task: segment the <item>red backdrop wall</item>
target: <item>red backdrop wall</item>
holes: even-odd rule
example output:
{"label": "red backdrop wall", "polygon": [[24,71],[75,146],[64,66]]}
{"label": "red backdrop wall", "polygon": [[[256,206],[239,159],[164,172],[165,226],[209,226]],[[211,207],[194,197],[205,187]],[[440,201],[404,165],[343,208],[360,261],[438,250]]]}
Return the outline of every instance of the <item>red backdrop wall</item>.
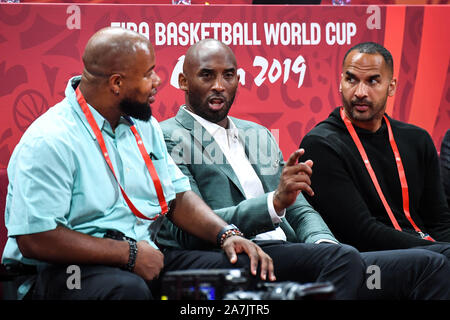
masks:
{"label": "red backdrop wall", "polygon": [[[223,36],[226,41],[233,39],[230,45],[236,54],[242,81],[231,114],[238,117],[258,122],[273,130],[279,137],[279,143],[286,157],[298,146],[301,139],[316,123],[327,117],[331,110],[340,104],[338,86],[342,57],[350,47],[361,41],[374,41],[385,45],[393,53],[395,70],[399,85],[396,95],[388,101],[388,113],[395,118],[418,125],[428,130],[438,148],[445,132],[450,126],[450,73],[449,64],[450,42],[448,28],[450,7],[445,5],[419,6],[271,6],[201,6],[86,4],[0,4],[0,168],[6,168],[11,153],[24,131],[34,119],[62,98],[67,79],[81,72],[81,56],[86,42],[94,32],[113,23],[122,23],[147,35],[155,47],[157,59],[157,72],[163,81],[152,110],[159,121],[173,116],[184,99],[182,92],[170,83],[190,42],[202,37]],[[268,32],[278,29],[278,37],[272,38]],[[172,37],[176,29],[179,37]]]}

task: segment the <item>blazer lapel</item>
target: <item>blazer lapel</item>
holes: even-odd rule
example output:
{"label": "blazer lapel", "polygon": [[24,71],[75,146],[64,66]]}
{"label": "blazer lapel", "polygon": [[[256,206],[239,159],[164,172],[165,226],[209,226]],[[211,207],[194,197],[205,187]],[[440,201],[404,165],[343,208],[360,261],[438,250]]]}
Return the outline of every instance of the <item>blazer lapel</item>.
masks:
{"label": "blazer lapel", "polygon": [[[206,129],[198,122],[181,106],[176,116],[176,120],[185,128],[188,130],[193,138],[194,144],[197,144],[201,146],[201,155],[194,155],[194,164],[209,165],[214,164],[216,168],[222,171],[240,191],[245,196],[243,189],[234,171],[228,162],[220,147]],[[191,152],[198,152],[194,146],[191,146]],[[198,164],[195,160],[200,160]]]}
{"label": "blazer lapel", "polygon": [[[260,180],[266,193],[274,190],[273,182],[266,180],[272,178],[272,177],[261,173],[262,165],[258,159],[258,156],[267,155],[267,144],[271,140],[265,130],[261,130],[259,127],[255,127],[251,126],[246,123],[239,120],[240,119],[232,118],[233,122],[239,130],[240,133],[239,136],[244,147],[246,155]],[[272,161],[267,165],[273,166],[277,171],[279,164],[278,159]],[[243,139],[244,136],[245,138],[250,131],[251,134],[255,133],[255,138]],[[265,139],[261,139],[260,134],[266,134]],[[256,148],[253,146],[249,146],[249,143],[256,143]],[[271,152],[275,152],[272,147],[270,144]],[[266,142],[261,145],[261,141]]]}

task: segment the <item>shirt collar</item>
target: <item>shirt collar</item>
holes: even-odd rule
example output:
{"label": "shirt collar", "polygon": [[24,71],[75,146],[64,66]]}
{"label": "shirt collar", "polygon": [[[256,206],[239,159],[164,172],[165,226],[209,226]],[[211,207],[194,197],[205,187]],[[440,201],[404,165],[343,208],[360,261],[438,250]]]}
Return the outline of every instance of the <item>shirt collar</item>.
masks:
{"label": "shirt collar", "polygon": [[[82,76],[76,76],[71,78],[66,89],[66,95],[71,101],[73,98],[74,102],[72,105],[76,113],[80,118],[83,123],[90,134],[93,140],[96,140],[96,137],[85,116],[77,100],[75,91],[78,86]],[[101,131],[104,131],[111,135],[115,135],[114,134],[111,127],[108,121],[94,108],[88,103],[87,104],[97,124]],[[119,124],[126,124],[127,126],[131,126],[134,124],[133,120],[129,117],[121,117]]]}
{"label": "shirt collar", "polygon": [[222,127],[195,114],[187,109],[186,105],[183,105],[184,110],[187,112],[206,129],[207,132],[213,137],[221,130],[226,130],[226,132],[232,133],[236,133],[237,135],[237,128],[234,123],[229,116],[228,119],[229,128],[225,129]]}

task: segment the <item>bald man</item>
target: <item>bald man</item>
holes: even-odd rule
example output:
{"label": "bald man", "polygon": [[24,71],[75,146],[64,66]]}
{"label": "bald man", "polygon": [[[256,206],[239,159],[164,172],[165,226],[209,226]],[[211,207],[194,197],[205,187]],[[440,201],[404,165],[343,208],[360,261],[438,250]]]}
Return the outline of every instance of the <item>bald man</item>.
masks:
{"label": "bald man", "polygon": [[185,268],[225,268],[249,266],[254,276],[259,263],[261,279],[274,280],[272,260],[258,246],[244,238],[235,226],[230,226],[215,214],[190,188],[189,181],[176,166],[167,152],[159,125],[151,115],[151,106],[161,80],[155,72],[155,57],[153,48],[146,38],[134,32],[118,28],[105,28],[96,33],[87,43],[83,56],[84,73],[69,80],[65,99],[50,109],[30,126],[13,152],[8,168],[9,183],[5,216],[9,236],[2,260],[9,267],[23,270],[36,269],[36,274],[24,276],[18,289],[18,298],[49,299],[152,299],[148,284],[161,273],[164,263],[164,256],[149,236],[153,219],[170,210],[169,217],[178,226],[216,245],[218,238],[223,251],[216,252],[217,259],[206,266],[200,258]]}

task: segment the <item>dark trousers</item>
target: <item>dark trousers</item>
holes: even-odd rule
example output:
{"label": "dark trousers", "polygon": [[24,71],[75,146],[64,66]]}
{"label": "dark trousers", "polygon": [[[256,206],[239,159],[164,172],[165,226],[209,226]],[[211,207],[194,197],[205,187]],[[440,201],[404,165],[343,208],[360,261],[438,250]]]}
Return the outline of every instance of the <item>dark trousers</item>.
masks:
{"label": "dark trousers", "polygon": [[[294,281],[302,283],[320,281],[331,281],[336,287],[336,299],[352,299],[356,298],[359,286],[364,280],[364,265],[357,250],[347,245],[330,245],[298,244],[276,241],[265,241],[260,243],[264,250],[273,258],[277,281]],[[38,273],[33,295],[33,299],[151,299],[151,294],[147,284],[143,279],[134,274],[117,268],[102,266],[80,266],[81,283],[81,289],[68,289],[67,282],[70,275],[67,271],[67,266],[52,265],[45,268]],[[232,268],[249,268],[249,257],[245,254],[238,254],[238,261],[232,265],[223,251],[177,250],[165,250],[165,266],[163,272],[167,271],[193,269]],[[160,282],[157,280],[152,282],[158,293],[158,286]]]}
{"label": "dark trousers", "polygon": [[30,293],[33,300],[136,300],[148,300],[153,299],[150,288],[143,278],[131,272],[115,267],[96,265],[79,265],[80,275],[80,288],[74,288],[70,284],[71,272],[68,273],[68,265],[50,265],[38,271],[37,278],[34,286],[34,290]]}
{"label": "dark trousers", "polygon": [[[413,249],[360,253],[350,246],[329,244],[305,244],[276,241],[262,241],[258,243],[273,259],[277,281],[293,281],[302,283],[328,281],[332,282],[336,288],[336,299],[450,299],[450,265],[448,259],[441,254],[422,249]],[[138,275],[117,268],[104,266],[80,266],[81,274],[81,289],[69,289],[67,283],[68,279],[67,266],[57,266],[53,265],[39,271],[32,299],[153,299],[149,286],[154,286],[158,293],[159,280],[147,283]],[[237,264],[231,264],[223,251],[177,250],[165,250],[165,266],[163,272],[176,270],[226,268],[248,268],[249,260],[246,254],[239,254]],[[371,272],[371,265],[379,268],[379,283],[368,283],[377,275]]]}
{"label": "dark trousers", "polygon": [[[332,282],[336,288],[336,299],[404,299],[425,300],[450,299],[450,262],[441,254],[422,249],[412,249],[383,251],[359,253],[352,247],[345,245],[323,244],[306,244],[277,241],[259,241],[259,245],[273,260],[277,281],[293,281],[302,283],[328,281]],[[165,254],[165,271],[184,269],[218,267],[217,263],[223,267],[227,264],[232,267],[223,252],[188,251],[182,250],[167,250]],[[237,267],[248,267],[248,258],[244,255],[240,255]],[[379,277],[379,283],[376,278]]]}
{"label": "dark trousers", "polygon": [[[257,241],[259,245],[273,260],[277,281],[293,281],[303,283],[328,281],[332,282],[336,289],[336,299],[355,299],[360,286],[364,279],[365,266],[357,250],[347,245],[290,243],[282,241]],[[238,262],[233,266],[229,261],[223,251],[198,251],[176,250],[165,250],[165,271],[204,268],[244,268],[249,266],[249,258],[244,254],[238,255]]]}
{"label": "dark trousers", "polygon": [[435,242],[435,243],[430,245],[417,247],[416,248],[424,249],[432,251],[443,255],[448,259],[450,259],[450,243],[442,242]]}
{"label": "dark trousers", "polygon": [[[441,254],[428,250],[412,248],[414,249],[395,250],[366,252],[360,254],[366,265],[366,283],[361,286],[359,293],[359,299],[385,299],[434,300],[446,300],[450,299],[450,264],[447,258]],[[378,270],[380,282],[375,287],[373,278]],[[380,267],[377,271],[376,267]]]}

